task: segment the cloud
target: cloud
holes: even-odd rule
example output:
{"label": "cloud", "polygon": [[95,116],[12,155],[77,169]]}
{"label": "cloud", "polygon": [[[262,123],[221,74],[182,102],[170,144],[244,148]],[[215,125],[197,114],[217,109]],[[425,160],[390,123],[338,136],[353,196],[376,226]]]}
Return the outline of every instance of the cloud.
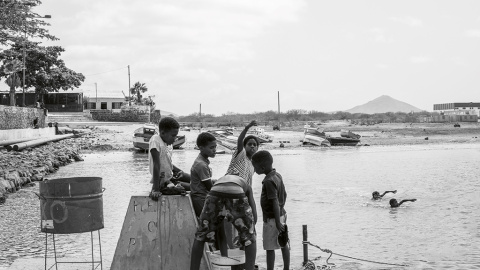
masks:
{"label": "cloud", "polygon": [[369,29],[369,32],[373,34],[373,39],[375,42],[382,43],[392,43],[394,39],[388,36],[387,37],[386,30],[382,28],[376,27],[377,28],[373,28]]}
{"label": "cloud", "polygon": [[412,57],[410,58],[410,62],[414,63],[415,64],[421,64],[426,63],[431,61],[431,59],[427,57],[423,56],[420,56],[416,57]]}
{"label": "cloud", "polygon": [[478,29],[470,29],[466,31],[465,30],[465,34],[467,37],[480,38],[480,30]]}
{"label": "cloud", "polygon": [[416,27],[423,26],[423,22],[419,19],[407,16],[408,17],[390,17],[390,20],[404,24],[412,27]]}

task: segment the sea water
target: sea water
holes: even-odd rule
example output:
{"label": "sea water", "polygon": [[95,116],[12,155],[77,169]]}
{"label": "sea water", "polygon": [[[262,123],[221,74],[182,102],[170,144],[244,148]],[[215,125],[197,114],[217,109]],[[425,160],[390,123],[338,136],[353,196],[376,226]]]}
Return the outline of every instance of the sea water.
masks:
{"label": "sea water", "polygon": [[[303,261],[302,226],[307,225],[309,242],[323,249],[329,249],[335,253],[329,260],[338,269],[480,269],[480,144],[456,144],[452,145],[341,147],[322,148],[312,147],[271,150],[274,160],[274,166],[283,177],[288,196],[285,208],[288,214],[291,250],[291,269],[300,269]],[[49,179],[82,176],[95,176],[103,178],[103,185],[106,189],[103,196],[105,228],[101,230],[102,251],[105,270],[109,269],[120,233],[128,204],[132,195],[146,195],[151,188],[147,154],[140,152],[103,152],[83,155],[85,161],[71,164],[48,176]],[[5,205],[0,206],[0,266],[7,266],[20,257],[44,257],[45,234],[39,232],[39,200],[32,191],[38,192],[38,186],[24,189],[10,196]],[[57,236],[57,255],[69,257],[91,256],[89,233]],[[254,175],[253,186],[260,221],[257,225],[258,239],[257,264],[264,268],[266,258],[262,246],[260,195],[263,176]],[[198,154],[196,150],[175,150],[173,156],[174,164],[188,172]],[[210,160],[214,178],[218,178],[225,174],[231,154],[220,154]],[[309,259],[314,260],[317,266],[325,264],[328,254],[313,246],[309,246]],[[382,192],[388,190],[397,190],[396,194],[387,194],[381,201],[371,201],[371,192],[376,191]],[[392,198],[399,200],[416,198],[417,202],[408,202],[395,209],[390,208],[388,202]],[[281,269],[282,263],[281,252],[276,252],[276,268]]]}

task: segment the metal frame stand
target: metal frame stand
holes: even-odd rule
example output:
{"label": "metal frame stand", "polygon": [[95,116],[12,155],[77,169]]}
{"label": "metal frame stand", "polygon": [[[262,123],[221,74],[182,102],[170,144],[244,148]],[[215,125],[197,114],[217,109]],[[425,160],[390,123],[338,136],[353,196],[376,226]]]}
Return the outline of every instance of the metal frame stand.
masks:
{"label": "metal frame stand", "polygon": [[58,270],[58,264],[66,263],[73,264],[83,264],[87,263],[92,265],[92,270],[97,269],[100,265],[100,269],[103,270],[101,242],[100,230],[97,230],[98,234],[98,238],[99,252],[100,259],[99,261],[95,261],[94,253],[93,232],[93,231],[90,232],[91,236],[91,261],[58,261],[57,258],[56,248],[55,235],[54,233],[50,233],[52,234],[53,241],[54,257],[55,263],[48,268],[47,269],[47,265],[48,241],[48,234],[49,233],[45,232],[45,270],[51,270],[54,266],[56,270]]}

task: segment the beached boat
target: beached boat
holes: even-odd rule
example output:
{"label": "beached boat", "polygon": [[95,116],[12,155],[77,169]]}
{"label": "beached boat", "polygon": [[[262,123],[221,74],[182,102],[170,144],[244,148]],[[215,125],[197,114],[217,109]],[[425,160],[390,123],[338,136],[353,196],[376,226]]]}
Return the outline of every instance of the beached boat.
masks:
{"label": "beached boat", "polygon": [[306,128],[304,132],[303,144],[310,144],[320,146],[330,146],[330,142],[327,138],[326,134],[322,131],[321,131],[316,128]]}
{"label": "beached boat", "polygon": [[359,139],[350,138],[342,137],[335,137],[327,136],[327,138],[326,138],[330,143],[333,146],[353,146],[357,145],[360,141]]}
{"label": "beached boat", "polygon": [[274,135],[273,133],[264,132],[266,131],[262,128],[256,127],[255,128],[251,128],[247,133],[247,137],[249,135],[254,135],[258,140],[260,144],[265,143],[269,143],[273,141]]}
{"label": "beached boat", "polygon": [[[157,132],[156,126],[152,124],[145,124],[144,126],[137,129],[134,132],[133,139],[132,137],[134,147],[139,148],[144,150],[148,150],[149,148],[149,141],[152,136]],[[174,149],[179,149],[186,141],[185,135],[178,135],[172,145]]]}

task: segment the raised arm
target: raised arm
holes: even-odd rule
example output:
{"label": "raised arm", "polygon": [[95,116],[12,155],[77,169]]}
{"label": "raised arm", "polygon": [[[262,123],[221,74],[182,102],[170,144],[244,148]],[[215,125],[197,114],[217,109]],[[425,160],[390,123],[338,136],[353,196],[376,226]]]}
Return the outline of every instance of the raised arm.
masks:
{"label": "raised arm", "polygon": [[252,120],[249,124],[247,124],[238,137],[237,144],[237,153],[241,152],[242,151],[244,146],[243,145],[243,141],[248,131],[252,126],[256,126],[257,124],[256,120]]}

